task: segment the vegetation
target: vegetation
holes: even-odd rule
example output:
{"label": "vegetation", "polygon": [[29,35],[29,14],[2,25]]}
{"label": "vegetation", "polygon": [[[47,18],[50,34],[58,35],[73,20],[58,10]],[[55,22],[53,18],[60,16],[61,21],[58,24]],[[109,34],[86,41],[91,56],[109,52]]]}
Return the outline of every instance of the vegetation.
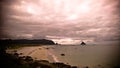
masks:
{"label": "vegetation", "polygon": [[42,39],[35,39],[31,40],[25,39],[17,39],[13,40],[11,39],[7,39],[5,40],[0,40],[1,43],[2,41],[2,44],[39,44],[50,45],[54,45],[55,44],[52,40]]}
{"label": "vegetation", "polygon": [[33,60],[33,58],[29,56],[19,56],[19,54],[15,52],[14,54],[9,54],[5,52],[6,48],[3,46],[1,47],[0,48],[0,61],[1,67],[6,68],[78,68],[76,66],[72,66],[62,63],[50,63],[49,61],[45,60]]}
{"label": "vegetation", "polygon": [[3,40],[0,40],[1,44],[1,46],[11,49],[12,48],[16,48],[14,49],[26,46],[34,46],[47,45],[55,45],[54,41],[45,39],[35,39],[31,40],[25,39],[17,39],[11,40],[13,39],[7,39]]}

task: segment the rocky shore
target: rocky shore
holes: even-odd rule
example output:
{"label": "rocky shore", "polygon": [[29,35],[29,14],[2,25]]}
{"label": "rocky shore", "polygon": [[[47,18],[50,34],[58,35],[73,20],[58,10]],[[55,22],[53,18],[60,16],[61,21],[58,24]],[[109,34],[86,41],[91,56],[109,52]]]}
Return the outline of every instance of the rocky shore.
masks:
{"label": "rocky shore", "polygon": [[52,63],[47,60],[34,60],[32,57],[28,56],[19,56],[19,54],[18,53],[10,54],[6,53],[2,53],[1,56],[0,61],[3,68],[78,68],[76,66],[72,66],[67,64],[56,62]]}

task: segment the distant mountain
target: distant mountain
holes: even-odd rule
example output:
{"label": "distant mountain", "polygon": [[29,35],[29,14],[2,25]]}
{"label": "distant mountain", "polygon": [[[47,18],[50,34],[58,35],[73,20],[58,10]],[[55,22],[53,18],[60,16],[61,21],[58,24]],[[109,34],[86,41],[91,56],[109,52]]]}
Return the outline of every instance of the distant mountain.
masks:
{"label": "distant mountain", "polygon": [[54,45],[55,44],[54,41],[45,39],[35,39],[31,40],[25,39],[17,39],[13,40],[11,39],[8,39],[4,40],[0,40],[1,43],[4,44],[41,44],[50,45]]}

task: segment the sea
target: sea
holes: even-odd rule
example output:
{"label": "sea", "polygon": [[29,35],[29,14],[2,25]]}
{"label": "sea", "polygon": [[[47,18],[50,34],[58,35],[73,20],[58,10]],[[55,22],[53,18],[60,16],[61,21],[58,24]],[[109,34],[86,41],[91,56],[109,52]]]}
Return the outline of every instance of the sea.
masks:
{"label": "sea", "polygon": [[118,60],[120,57],[119,52],[120,46],[118,45],[106,45],[108,44],[102,45],[97,45],[99,44],[95,45],[96,44],[92,45],[83,45],[85,46],[77,45],[56,45],[50,46],[50,49],[51,47],[50,52],[55,55],[53,56],[56,56],[57,62],[64,62],[65,64],[69,64],[73,66],[84,67],[86,66],[94,68],[111,68],[113,66],[118,66],[119,64],[119,60]]}

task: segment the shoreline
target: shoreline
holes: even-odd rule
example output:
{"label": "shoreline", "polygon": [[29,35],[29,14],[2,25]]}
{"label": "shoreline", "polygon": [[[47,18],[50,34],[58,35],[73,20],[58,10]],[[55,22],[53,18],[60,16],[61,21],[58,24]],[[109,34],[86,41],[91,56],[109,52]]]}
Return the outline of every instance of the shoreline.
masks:
{"label": "shoreline", "polygon": [[[47,54],[48,54],[55,60],[53,61],[57,61],[55,62],[49,62],[49,60],[45,60],[41,59],[37,60],[33,59],[32,55],[35,53],[38,53],[38,50],[41,51],[38,49],[31,48],[34,49],[29,51],[31,52],[27,52],[28,55],[19,56],[22,55],[18,53],[20,52],[16,51],[12,54],[13,53],[9,54],[11,53],[7,53],[7,51],[5,52],[1,52],[2,56],[1,54],[2,57],[0,57],[2,60],[1,62],[3,63],[2,66],[2,67],[9,68],[9,67],[14,68],[78,68],[76,66],[72,66],[67,64],[65,64],[62,62],[57,62],[59,60],[55,57],[57,56],[55,56],[51,53],[45,49],[41,47],[40,49],[42,48],[46,53]],[[8,61],[10,62],[5,62]],[[13,52],[12,50],[11,52]],[[31,56],[28,56],[29,55]]]}
{"label": "shoreline", "polygon": [[[53,53],[51,53],[51,50],[48,49],[46,48],[51,48],[49,46],[38,46],[38,47],[35,46],[35,47],[24,47],[19,49],[19,48],[18,49],[11,49],[10,50],[8,48],[7,53],[10,53],[11,54],[15,53],[15,52],[21,55],[20,56],[31,56],[33,59],[35,59],[35,60],[47,60],[52,62],[60,62],[58,59]],[[21,53],[21,54],[20,54]]]}
{"label": "shoreline", "polygon": [[54,62],[60,62],[56,56],[50,52],[48,50],[48,54],[53,58]]}
{"label": "shoreline", "polygon": [[[19,51],[24,52],[23,56],[25,54],[27,56],[29,55],[30,56],[35,60],[45,60],[50,62],[51,63],[60,63],[69,64],[73,66],[76,65],[74,66],[81,67],[87,66],[92,67],[96,67],[100,66],[107,67],[113,66],[118,64],[111,65],[111,63],[109,63],[110,59],[110,57],[109,56],[118,58],[116,57],[118,56],[116,52],[117,51],[112,51],[114,50],[118,47],[115,46],[114,47],[112,46],[103,46],[105,47],[101,46],[103,47],[99,46],[91,46],[81,47],[81,45],[79,49],[76,47],[72,47],[74,51],[75,50],[76,53],[81,54],[79,55],[72,53],[71,47],[71,45],[69,49],[68,47],[64,48],[66,47],[61,47],[65,49],[63,50],[59,51],[56,55],[56,51],[55,53],[54,51],[58,50],[56,49],[60,47],[55,48],[52,46],[41,46],[35,47],[37,46],[33,47],[35,46],[32,47],[24,47],[19,50],[18,48],[18,54],[19,53],[20,53]],[[81,57],[78,59],[74,58],[74,59],[70,59],[73,60],[73,62],[66,61],[70,63],[65,63],[67,62],[63,60],[63,62],[61,58],[62,57],[59,57],[61,53],[64,53],[65,51],[66,56],[64,58],[67,60],[69,60],[70,57],[68,57],[74,55],[75,57],[79,57],[77,56]],[[74,63],[74,60],[77,61],[77,60],[81,59],[79,60],[83,62],[80,62]],[[117,63],[117,60],[114,61]],[[115,53],[115,55],[112,54]],[[90,60],[89,61],[89,62],[86,61]],[[67,49],[66,51],[66,48],[68,48]],[[80,53],[78,52],[81,51]],[[73,54],[70,54],[71,53]],[[104,60],[105,59],[107,60]]]}

